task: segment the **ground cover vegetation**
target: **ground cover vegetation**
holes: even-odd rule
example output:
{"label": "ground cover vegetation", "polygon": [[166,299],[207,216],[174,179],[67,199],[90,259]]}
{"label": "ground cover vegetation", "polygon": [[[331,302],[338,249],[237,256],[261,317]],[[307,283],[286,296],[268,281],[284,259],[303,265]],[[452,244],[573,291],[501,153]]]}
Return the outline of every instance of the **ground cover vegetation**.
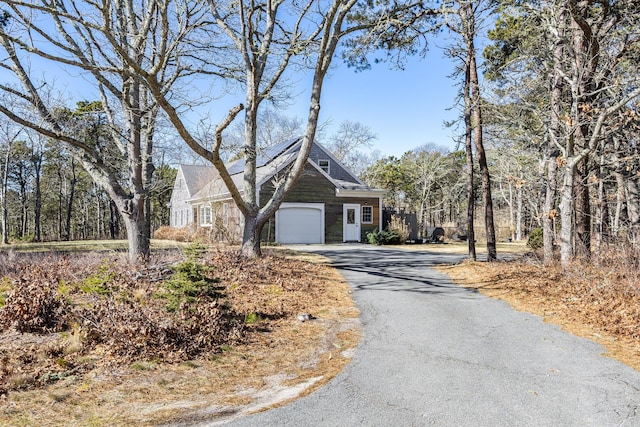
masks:
{"label": "ground cover vegetation", "polygon": [[[42,415],[33,401],[40,399],[50,400],[54,408],[49,408],[51,425],[85,425],[91,417],[101,421],[93,425],[123,425],[136,419],[131,406],[121,409],[125,415],[113,419],[113,402],[105,402],[83,415],[78,409],[97,394],[113,392],[121,376],[131,376],[134,384],[136,371],[158,370],[159,374],[173,371],[184,364],[204,367],[197,375],[227,375],[240,385],[245,381],[266,381],[268,375],[285,374],[292,385],[303,370],[314,371],[313,378],[327,380],[349,359],[337,353],[353,345],[358,339],[343,337],[344,343],[327,332],[332,318],[352,318],[356,315],[344,284],[325,265],[271,254],[251,263],[236,251],[226,250],[207,251],[203,246],[191,245],[183,251],[158,251],[145,267],[131,268],[121,253],[54,254],[0,253],[0,419],[10,420],[13,425],[29,425]],[[274,367],[266,368],[255,359],[237,372],[227,365],[224,372],[217,372],[218,364],[234,351],[279,359]],[[196,386],[204,390],[213,389],[208,405],[212,405],[221,394],[235,392],[224,387],[203,386],[200,379]],[[311,312],[319,321],[305,328],[296,316]],[[351,324],[337,332],[357,337],[357,325]],[[315,369],[324,357],[335,358],[334,366]],[[282,351],[295,352],[298,344],[300,357],[282,357]],[[179,401],[184,395],[165,390],[165,396]],[[335,339],[326,345],[334,348],[323,348],[322,340]],[[53,392],[68,396],[49,399]],[[68,415],[55,414],[75,407]],[[276,337],[281,348],[271,348]],[[247,395],[244,404],[251,403]]]}

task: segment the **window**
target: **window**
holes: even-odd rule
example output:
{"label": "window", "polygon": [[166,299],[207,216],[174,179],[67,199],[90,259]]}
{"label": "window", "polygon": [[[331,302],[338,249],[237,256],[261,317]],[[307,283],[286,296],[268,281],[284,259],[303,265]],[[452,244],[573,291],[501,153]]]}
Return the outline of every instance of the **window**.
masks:
{"label": "window", "polygon": [[330,173],[330,164],[329,160],[319,160],[318,162],[318,166],[324,171],[328,174]]}
{"label": "window", "polygon": [[182,226],[184,225],[183,214],[183,210],[180,210],[180,217],[179,226],[183,227]]}
{"label": "window", "polygon": [[202,206],[200,209],[200,224],[203,225],[211,225],[211,207],[209,206]]}
{"label": "window", "polygon": [[373,222],[373,207],[371,206],[363,206],[362,209],[362,223],[365,224],[372,224]]}
{"label": "window", "polygon": [[222,213],[223,221],[223,225],[227,226],[229,221],[228,214],[228,203],[224,203],[222,207]]}

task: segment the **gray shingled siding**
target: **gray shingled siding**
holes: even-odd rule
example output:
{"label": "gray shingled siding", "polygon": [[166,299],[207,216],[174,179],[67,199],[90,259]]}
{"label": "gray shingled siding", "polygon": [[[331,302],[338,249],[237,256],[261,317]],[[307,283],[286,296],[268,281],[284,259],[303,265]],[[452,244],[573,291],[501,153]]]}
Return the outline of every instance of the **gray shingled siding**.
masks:
{"label": "gray shingled siding", "polygon": [[345,181],[357,183],[357,182],[350,173],[340,166],[328,155],[320,148],[314,144],[312,147],[310,154],[309,159],[313,161],[314,163],[319,164],[319,160],[330,160],[330,171],[329,175],[333,178]]}
{"label": "gray shingled siding", "polygon": [[[362,205],[366,204],[373,207],[373,224],[361,224],[361,241],[366,242],[366,233],[375,230],[379,221],[379,201],[378,197],[360,198],[353,198],[337,197],[335,193],[335,187],[323,176],[311,166],[307,165],[302,175],[284,201],[288,202],[309,203],[325,203],[325,243],[342,242],[343,236],[343,205],[353,203]],[[265,226],[262,232],[262,241],[274,242],[275,237],[275,221],[273,217]],[[260,193],[260,200],[263,205],[273,192],[273,185],[269,182],[262,186]]]}

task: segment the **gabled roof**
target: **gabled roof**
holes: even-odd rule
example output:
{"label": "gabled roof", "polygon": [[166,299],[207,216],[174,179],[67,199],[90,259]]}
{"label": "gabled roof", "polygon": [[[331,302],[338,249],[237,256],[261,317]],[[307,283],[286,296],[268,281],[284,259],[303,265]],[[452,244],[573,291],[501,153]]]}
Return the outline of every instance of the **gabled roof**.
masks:
{"label": "gabled roof", "polygon": [[[256,161],[256,184],[258,188],[276,175],[297,158],[303,138],[297,137],[273,146],[266,149],[259,154]],[[351,172],[341,165],[347,173],[350,180],[338,179],[332,177],[319,167],[316,163],[309,159],[307,163],[311,165],[335,187],[337,196],[360,196],[373,193],[377,195],[384,193],[384,190],[372,189],[361,181]],[[230,194],[224,183],[217,172],[214,177],[195,194],[191,198],[191,202],[206,200],[222,200],[228,198]],[[229,165],[228,170],[235,185],[242,193],[243,189],[244,167],[245,161],[241,159]],[[336,162],[340,163],[323,147],[317,143],[313,144]]]}
{"label": "gabled roof", "polygon": [[[300,137],[295,137],[278,144],[266,148],[257,154],[256,164],[257,168],[264,166],[283,153],[303,139]],[[245,163],[243,158],[229,165],[228,170],[230,175],[243,172]]]}
{"label": "gabled roof", "polygon": [[199,165],[179,165],[183,176],[188,193],[191,196],[196,193],[208,183],[212,181],[218,174],[216,170],[213,166]]}

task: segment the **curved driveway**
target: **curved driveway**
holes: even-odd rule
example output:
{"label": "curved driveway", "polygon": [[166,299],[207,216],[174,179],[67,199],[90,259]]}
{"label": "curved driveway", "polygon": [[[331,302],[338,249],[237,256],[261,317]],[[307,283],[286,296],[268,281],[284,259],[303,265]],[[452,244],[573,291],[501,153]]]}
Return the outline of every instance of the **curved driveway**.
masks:
{"label": "curved driveway", "polygon": [[471,290],[452,285],[446,277],[429,268],[437,263],[457,261],[459,256],[397,250],[364,245],[341,245],[306,248],[330,257],[354,290],[354,299],[360,310],[364,336],[351,364],[329,384],[310,395],[286,406],[229,422],[229,426],[425,426],[640,426],[640,373],[614,360],[602,356],[604,349],[596,343],[570,335],[532,315],[515,311],[503,302],[485,297]]}

